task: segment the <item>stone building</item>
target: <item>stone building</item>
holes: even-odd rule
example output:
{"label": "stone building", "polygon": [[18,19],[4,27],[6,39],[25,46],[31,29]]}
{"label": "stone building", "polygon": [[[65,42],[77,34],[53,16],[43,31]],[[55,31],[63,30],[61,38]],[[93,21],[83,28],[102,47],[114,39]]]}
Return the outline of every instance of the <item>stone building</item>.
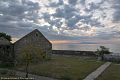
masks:
{"label": "stone building", "polygon": [[44,36],[39,30],[36,29],[34,30],[20,39],[14,43],[14,51],[15,55],[20,54],[22,48],[26,47],[30,45],[34,45],[32,46],[35,47],[33,46],[38,47],[45,52],[45,55],[46,53],[48,57],[50,57],[52,53],[52,45]]}
{"label": "stone building", "polygon": [[0,37],[0,62],[4,62],[2,63],[7,62],[14,62],[17,55],[17,54],[21,54],[21,49],[26,47],[30,45],[33,45],[33,47],[37,47],[44,51],[44,52],[48,58],[50,58],[52,53],[52,45],[44,36],[39,30],[36,29],[34,30],[20,39],[14,43],[13,44],[5,38],[4,37]]}
{"label": "stone building", "polygon": [[5,38],[4,37],[0,37],[0,62],[3,63],[12,63],[14,60],[14,52],[12,43]]}

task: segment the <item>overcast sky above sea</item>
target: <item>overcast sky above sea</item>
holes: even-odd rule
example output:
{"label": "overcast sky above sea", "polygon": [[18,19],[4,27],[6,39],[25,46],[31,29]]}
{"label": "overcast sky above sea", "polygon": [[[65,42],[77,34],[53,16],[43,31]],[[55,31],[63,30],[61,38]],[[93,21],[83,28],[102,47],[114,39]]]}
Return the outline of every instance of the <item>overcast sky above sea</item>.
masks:
{"label": "overcast sky above sea", "polygon": [[55,44],[68,43],[76,44],[80,43],[95,44],[99,43],[100,44],[108,43],[118,44],[120,41],[120,0],[0,0],[0,32],[5,32],[12,36],[14,41],[15,40],[20,38],[31,31],[35,29],[39,29],[45,36],[47,38],[53,43]]}

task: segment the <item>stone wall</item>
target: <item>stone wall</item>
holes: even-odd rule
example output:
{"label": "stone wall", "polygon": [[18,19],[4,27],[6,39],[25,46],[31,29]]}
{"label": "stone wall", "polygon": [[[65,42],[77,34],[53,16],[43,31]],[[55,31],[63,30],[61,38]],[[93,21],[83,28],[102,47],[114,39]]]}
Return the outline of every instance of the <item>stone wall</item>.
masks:
{"label": "stone wall", "polygon": [[66,50],[52,50],[52,54],[65,55],[70,55],[83,56],[90,56],[97,57],[97,56],[94,51],[78,51]]}
{"label": "stone wall", "polygon": [[8,45],[0,45],[0,59],[1,63],[14,63],[14,49],[12,44]]}
{"label": "stone wall", "polygon": [[43,33],[41,33],[37,30],[35,30],[33,31],[19,40],[18,41],[14,43],[14,50],[16,55],[19,54],[20,54],[22,48],[27,47],[25,46],[33,45],[33,46],[41,48],[43,51],[44,49],[44,53],[45,51],[47,55],[50,56],[51,56],[52,52],[52,44],[41,34]]}

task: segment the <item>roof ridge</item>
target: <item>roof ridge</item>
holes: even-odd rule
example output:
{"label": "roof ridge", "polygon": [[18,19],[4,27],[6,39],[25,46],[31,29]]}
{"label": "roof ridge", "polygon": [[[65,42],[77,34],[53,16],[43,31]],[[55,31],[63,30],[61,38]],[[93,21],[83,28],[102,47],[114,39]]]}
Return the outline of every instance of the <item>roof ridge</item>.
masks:
{"label": "roof ridge", "polygon": [[17,43],[19,41],[25,37],[29,35],[34,32],[39,32],[49,43],[49,41],[38,29],[34,29],[34,30],[30,32],[15,42],[13,44]]}

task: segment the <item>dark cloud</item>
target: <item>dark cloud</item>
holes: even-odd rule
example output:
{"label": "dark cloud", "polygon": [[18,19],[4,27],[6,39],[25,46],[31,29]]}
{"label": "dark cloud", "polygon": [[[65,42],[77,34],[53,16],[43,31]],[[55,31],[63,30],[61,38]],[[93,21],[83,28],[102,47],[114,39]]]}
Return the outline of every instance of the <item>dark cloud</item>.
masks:
{"label": "dark cloud", "polygon": [[64,1],[63,0],[59,0],[59,3],[57,4],[62,5],[64,4]]}
{"label": "dark cloud", "polygon": [[65,16],[65,12],[64,9],[58,8],[56,9],[56,13],[52,15],[55,17],[56,17],[60,18]]}
{"label": "dark cloud", "polygon": [[8,34],[13,36],[14,37],[18,37],[18,38],[22,36],[31,30],[29,29],[18,27],[18,25],[17,24],[7,23],[0,23],[0,32],[4,32],[8,33]]}
{"label": "dark cloud", "polygon": [[79,3],[84,6],[85,4],[85,0],[79,0]]}
{"label": "dark cloud", "polygon": [[0,22],[5,22],[14,21],[18,20],[16,21],[20,20],[16,17],[9,15],[2,15],[4,16],[0,16]]}
{"label": "dark cloud", "polygon": [[[93,2],[89,4],[90,8],[88,9],[85,5],[85,1],[83,0],[79,1],[75,0],[69,0],[69,4],[72,4],[70,5],[65,5],[65,4],[61,7],[60,8],[58,4],[57,6],[56,13],[51,16],[53,16],[59,18],[65,18],[67,26],[71,28],[69,29],[73,29],[77,26],[75,24],[80,21],[86,24],[88,24],[92,26],[100,27],[104,27],[104,25],[100,23],[97,19],[91,19],[92,17],[93,11],[99,8],[101,6],[99,5],[103,3],[102,2],[98,4],[93,3]],[[80,11],[73,6],[76,4],[77,4],[77,2],[83,3],[81,4],[85,6],[83,6],[84,8],[85,13],[88,13],[87,15],[82,15],[78,14],[79,12]],[[91,11],[91,14],[88,14],[90,13]]]}
{"label": "dark cloud", "polygon": [[115,11],[113,15],[113,22],[117,22],[120,21],[120,14],[119,16],[120,12],[120,1],[118,0],[113,0],[115,1],[111,1],[112,5],[112,7]]}
{"label": "dark cloud", "polygon": [[80,18],[81,19],[79,15],[78,17],[76,16],[73,18],[68,19],[67,25],[68,24],[67,26],[73,28],[74,28],[76,23],[79,22]]}
{"label": "dark cloud", "polygon": [[[52,0],[52,2],[48,0],[49,4],[48,5],[40,3],[34,0],[35,1],[29,0],[0,0],[0,31],[3,31],[11,34],[15,36],[22,35],[36,28],[37,28],[50,39],[55,40],[53,39],[64,40],[73,40],[77,39],[78,40],[84,38],[86,38],[86,36],[79,35],[85,33],[86,35],[86,31],[90,31],[92,27],[96,27],[100,29],[106,27],[106,26],[103,21],[98,17],[100,16],[104,21],[106,18],[108,13],[106,13],[107,11],[107,9],[101,6],[107,6],[103,3],[108,2],[110,2],[110,0],[104,1],[106,0],[102,0],[100,3],[96,3],[92,2],[87,4],[86,1],[87,0],[66,0],[69,3],[65,3],[65,0],[59,0],[54,2]],[[120,10],[120,4],[119,0],[116,0],[111,2],[111,4],[113,4],[111,8],[115,10],[115,13],[111,16],[113,16],[113,21],[115,22],[120,21],[120,14],[119,16]],[[96,36],[91,36],[95,38],[108,39],[108,37],[112,37],[116,35],[119,35],[119,31],[114,31],[116,32],[111,31],[107,33],[105,31],[101,31],[101,33],[99,29]],[[41,19],[45,21],[45,22],[51,24],[49,25],[45,25],[47,24],[41,25],[41,22],[38,21]],[[69,32],[72,35],[70,36],[69,37],[67,33],[65,34],[64,32],[65,30]],[[51,10],[48,9],[52,9],[55,10],[55,13],[50,14]],[[74,36],[74,30],[78,30],[75,34],[79,34],[76,36]],[[53,27],[54,25],[57,29],[57,31],[54,30]],[[82,24],[78,25],[76,25],[80,22]],[[98,15],[96,11],[100,11],[101,13],[98,12]],[[83,33],[80,33],[82,29]],[[59,31],[59,34],[56,32]],[[41,8],[43,9],[41,12]],[[107,14],[103,14],[103,12],[105,13]],[[73,33],[71,32],[72,30],[73,32]],[[103,10],[105,9],[106,11]],[[42,3],[42,0],[41,1]],[[46,11],[47,10],[49,11]],[[67,27],[64,27],[65,26]]]}
{"label": "dark cloud", "polygon": [[52,15],[55,17],[61,17],[67,19],[72,18],[70,17],[74,16],[76,9],[73,7],[69,5],[63,5],[63,8],[58,8],[56,9],[56,13]]}
{"label": "dark cloud", "polygon": [[63,0],[59,0],[59,2],[58,3],[54,2],[52,2],[47,6],[50,7],[57,7],[61,5],[64,5],[64,1]]}
{"label": "dark cloud", "polygon": [[77,0],[68,0],[69,4],[75,5],[77,2]]}
{"label": "dark cloud", "polygon": [[23,14],[24,14],[25,11],[29,11],[29,12],[37,10],[40,8],[38,3],[34,3],[30,1],[25,2],[24,4],[20,3],[15,3],[17,2],[2,0],[4,1],[0,3],[2,4],[3,3],[7,3],[5,4],[6,6],[1,5],[0,10],[2,14],[15,16],[19,16]]}
{"label": "dark cloud", "polygon": [[88,4],[90,5],[90,10],[94,10],[99,8],[100,6],[99,5],[92,2],[93,3]]}
{"label": "dark cloud", "polygon": [[64,16],[65,14],[65,19],[68,19],[74,16],[76,11],[76,9],[72,6],[68,5],[64,5],[64,9],[65,13]]}
{"label": "dark cloud", "polygon": [[[0,16],[0,31],[2,31],[12,34],[17,36],[18,35],[22,35],[16,31],[18,31],[22,33],[25,33],[26,30],[28,32],[33,26],[33,28],[37,25],[33,24],[35,23],[27,22],[28,21],[32,20],[33,21],[37,19],[38,17],[39,19],[39,14],[37,12],[38,8],[39,10],[40,8],[39,4],[28,0],[20,0],[22,1],[18,0],[13,0],[15,1],[11,0],[13,1],[9,0],[1,0],[0,3],[0,14],[3,14],[1,15]],[[23,20],[26,20],[26,22],[25,21]]]}

